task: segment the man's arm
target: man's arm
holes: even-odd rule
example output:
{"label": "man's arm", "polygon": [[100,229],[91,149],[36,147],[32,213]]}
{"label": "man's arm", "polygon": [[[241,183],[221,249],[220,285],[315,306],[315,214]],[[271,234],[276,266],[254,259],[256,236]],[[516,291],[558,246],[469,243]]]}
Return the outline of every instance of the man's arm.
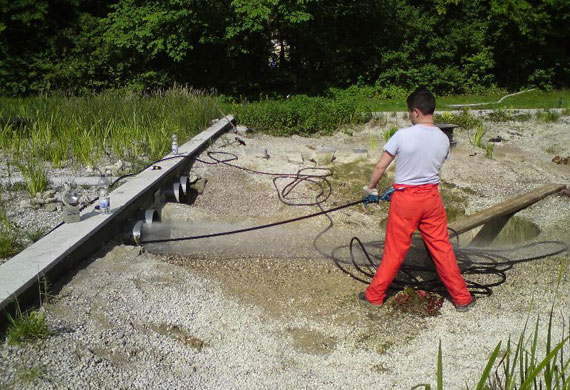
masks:
{"label": "man's arm", "polygon": [[378,183],[384,174],[386,170],[395,157],[388,152],[384,151],[383,155],[381,157],[375,167],[370,179],[368,189],[376,189]]}

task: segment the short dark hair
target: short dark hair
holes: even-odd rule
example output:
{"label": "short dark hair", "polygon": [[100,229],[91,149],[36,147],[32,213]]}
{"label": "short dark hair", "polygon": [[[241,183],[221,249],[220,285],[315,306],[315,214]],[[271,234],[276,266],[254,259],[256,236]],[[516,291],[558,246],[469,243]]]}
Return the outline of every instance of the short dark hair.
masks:
{"label": "short dark hair", "polygon": [[413,93],[408,96],[407,101],[408,110],[411,111],[415,108],[419,109],[424,115],[430,115],[434,113],[436,105],[434,95],[426,88],[421,87],[416,89]]}

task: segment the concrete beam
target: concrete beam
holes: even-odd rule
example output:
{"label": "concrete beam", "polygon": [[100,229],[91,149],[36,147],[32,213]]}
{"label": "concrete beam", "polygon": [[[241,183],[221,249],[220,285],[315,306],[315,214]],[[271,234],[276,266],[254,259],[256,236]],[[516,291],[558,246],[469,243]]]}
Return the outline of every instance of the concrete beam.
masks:
{"label": "concrete beam", "polygon": [[226,116],[179,148],[179,157],[158,163],[162,169],[158,170],[147,169],[110,193],[112,213],[106,215],[98,214],[92,205],[82,212],[80,223],[64,224],[0,266],[0,313],[22,295],[38,283],[39,279],[45,276],[49,280],[53,280],[92,254],[123,231],[126,223],[137,210],[150,207],[154,202],[154,194],[174,181],[179,175],[190,167],[192,157],[203,149],[211,140],[232,127],[233,116]]}

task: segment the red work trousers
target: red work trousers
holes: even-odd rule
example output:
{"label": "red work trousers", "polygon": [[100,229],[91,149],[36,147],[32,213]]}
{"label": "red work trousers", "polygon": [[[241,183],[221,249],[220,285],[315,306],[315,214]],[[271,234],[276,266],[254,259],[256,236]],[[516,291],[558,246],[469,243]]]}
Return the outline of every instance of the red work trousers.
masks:
{"label": "red work trousers", "polygon": [[396,189],[392,196],[388,218],[383,256],[378,269],[372,281],[365,291],[365,296],[368,301],[379,306],[384,301],[388,287],[396,276],[399,269],[411,244],[411,238],[415,229],[419,231],[433,259],[438,274],[456,305],[465,305],[471,302],[472,298],[468,290],[457,263],[447,230],[447,218],[437,183],[415,186],[393,184]]}

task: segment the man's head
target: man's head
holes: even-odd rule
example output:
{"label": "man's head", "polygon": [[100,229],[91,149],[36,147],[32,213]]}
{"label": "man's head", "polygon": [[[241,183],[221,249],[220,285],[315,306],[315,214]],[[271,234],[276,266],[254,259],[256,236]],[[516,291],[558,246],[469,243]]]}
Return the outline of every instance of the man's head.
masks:
{"label": "man's head", "polygon": [[413,93],[408,96],[407,101],[408,110],[413,123],[425,116],[432,116],[435,110],[436,105],[434,96],[428,89],[424,88],[417,88]]}

